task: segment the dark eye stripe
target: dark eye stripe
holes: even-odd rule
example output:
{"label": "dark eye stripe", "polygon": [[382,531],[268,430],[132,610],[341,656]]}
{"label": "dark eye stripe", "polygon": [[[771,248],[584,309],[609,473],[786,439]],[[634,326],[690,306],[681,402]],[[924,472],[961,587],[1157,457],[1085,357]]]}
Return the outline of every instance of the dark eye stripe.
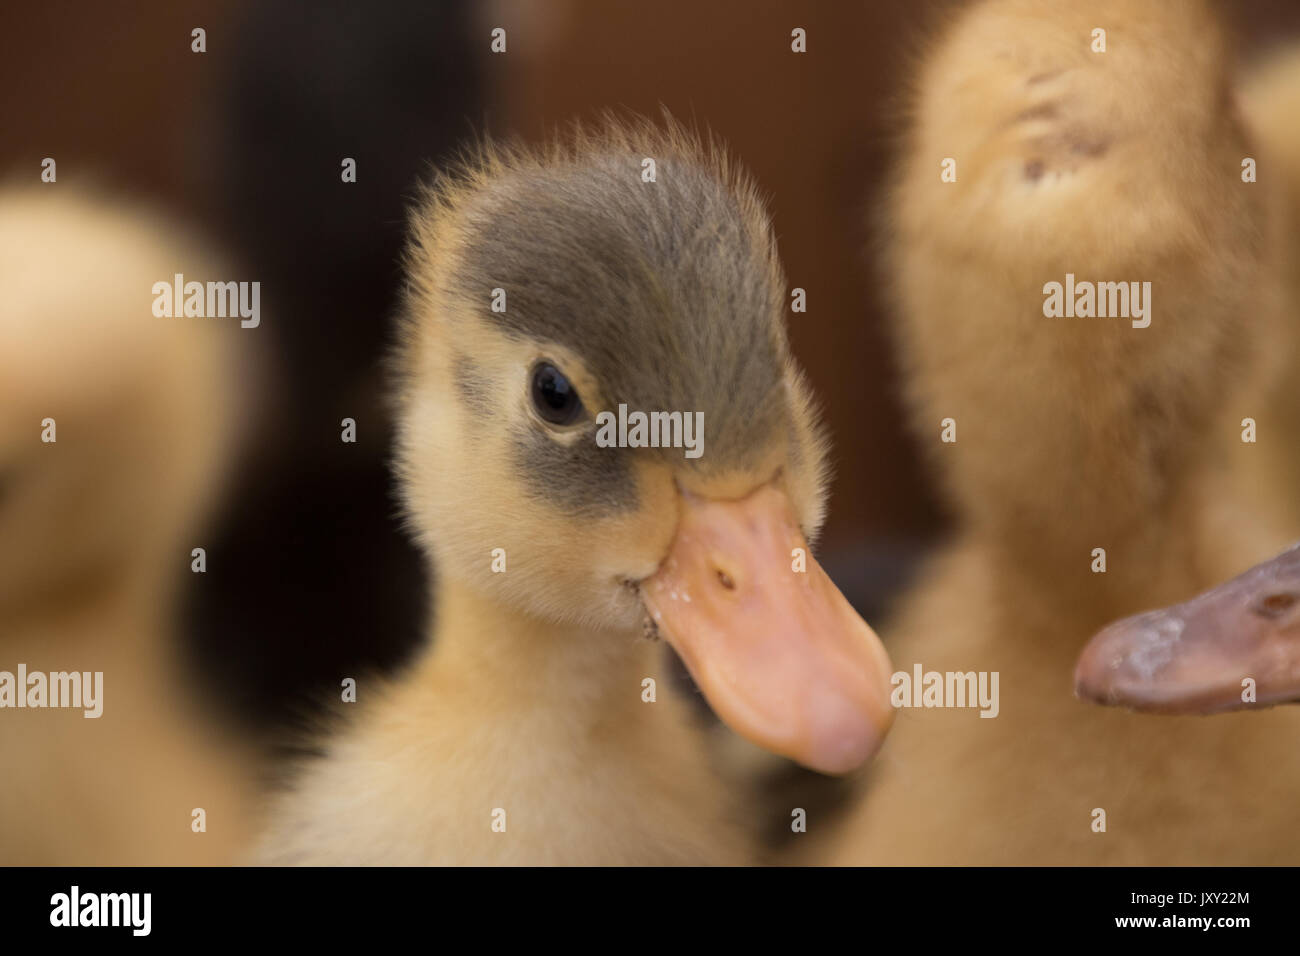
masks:
{"label": "dark eye stripe", "polygon": [[567,446],[534,428],[526,428],[516,435],[512,451],[516,467],[529,497],[572,516],[595,519],[633,510],[637,507],[638,489],[631,459],[622,449],[600,449],[590,442],[580,441]]}

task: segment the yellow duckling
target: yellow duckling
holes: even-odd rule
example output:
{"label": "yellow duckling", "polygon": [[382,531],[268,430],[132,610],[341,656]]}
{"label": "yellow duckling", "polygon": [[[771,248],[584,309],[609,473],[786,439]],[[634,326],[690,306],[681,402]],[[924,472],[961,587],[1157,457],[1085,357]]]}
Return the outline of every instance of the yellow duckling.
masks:
{"label": "yellow duckling", "polygon": [[190,569],[196,524],[209,500],[230,426],[226,353],[220,333],[205,318],[157,318],[151,311],[152,286],[181,272],[227,279],[210,254],[170,222],[60,185],[0,191],[0,479],[0,766],[0,863],[74,865],[232,863],[252,833],[253,768],[192,705],[191,689],[176,661],[174,608],[177,586]]}
{"label": "yellow duckling", "polygon": [[[1070,693],[1075,658],[1087,637],[1107,620],[1185,597],[1248,566],[1294,537],[1286,502],[1252,479],[1260,448],[1242,443],[1241,418],[1256,418],[1263,441],[1294,448],[1276,399],[1281,360],[1295,353],[1286,304],[1276,167],[1255,183],[1243,177],[1243,158],[1257,155],[1235,105],[1221,32],[1205,5],[1119,0],[1090,4],[994,0],[961,12],[923,64],[890,220],[901,351],[918,428],[933,451],[961,530],[901,610],[890,652],[903,670],[999,673],[1000,707],[994,720],[957,708],[906,711],[873,769],[871,790],[846,827],[809,855],[838,864],[1205,864],[1297,862],[1300,846],[1291,800],[1268,798],[1300,791],[1299,714],[1282,709],[1248,717],[1155,720],[1081,705]],[[1073,281],[1118,284],[1103,318],[1098,297],[1071,315],[1057,311],[1051,297]],[[956,441],[939,441],[947,419]]]}
{"label": "yellow duckling", "polygon": [[260,855],[266,861],[305,863],[479,864],[736,863],[753,858],[751,846],[684,702],[667,693],[666,669],[644,630],[662,634],[682,656],[715,711],[748,739],[818,769],[842,773],[873,753],[889,724],[888,663],[878,641],[807,552],[823,516],[826,445],[817,432],[807,386],[790,355],[782,318],[786,294],[772,231],[753,186],[719,151],[674,127],[611,124],[544,151],[489,150],[460,175],[439,180],[414,215],[399,392],[399,467],[409,525],[436,565],[432,648],[396,684],[361,688],[360,715],[280,802]]}

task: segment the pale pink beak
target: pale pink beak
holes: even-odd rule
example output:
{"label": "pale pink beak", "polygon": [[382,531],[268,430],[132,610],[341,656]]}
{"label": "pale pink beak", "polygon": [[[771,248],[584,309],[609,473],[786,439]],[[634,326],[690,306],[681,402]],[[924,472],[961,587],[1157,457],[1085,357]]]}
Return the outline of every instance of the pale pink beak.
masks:
{"label": "pale pink beak", "polygon": [[877,751],[895,714],[889,702],[891,668],[887,653],[875,633],[855,611],[810,554],[786,494],[770,483],[740,500],[713,500],[684,493],[683,512],[671,550],[659,571],[642,583],[643,599],[657,625],[681,657],[716,714],[736,732],[767,749],[824,773],[845,773],[861,765]]}
{"label": "pale pink beak", "polygon": [[1299,544],[1280,555],[1184,603],[1127,618],[1111,624],[1092,638],[1078,660],[1075,678],[1077,696],[1095,702],[1163,713],[1191,714],[1250,708],[1300,700],[1300,548]]}

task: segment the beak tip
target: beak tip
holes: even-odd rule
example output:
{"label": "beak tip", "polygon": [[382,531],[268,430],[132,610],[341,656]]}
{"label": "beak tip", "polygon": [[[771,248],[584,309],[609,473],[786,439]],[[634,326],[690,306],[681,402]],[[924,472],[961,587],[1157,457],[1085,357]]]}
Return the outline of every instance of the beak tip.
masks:
{"label": "beak tip", "polygon": [[869,762],[880,749],[887,735],[894,716],[893,708],[889,708],[884,715],[870,714],[848,706],[846,702],[824,716],[813,734],[799,762],[818,772],[831,775],[841,775],[851,773]]}
{"label": "beak tip", "polygon": [[863,743],[854,742],[839,750],[828,750],[823,753],[817,754],[807,761],[806,766],[814,771],[831,776],[840,776],[849,774],[863,767],[875,756],[883,742],[883,735],[874,734]]}

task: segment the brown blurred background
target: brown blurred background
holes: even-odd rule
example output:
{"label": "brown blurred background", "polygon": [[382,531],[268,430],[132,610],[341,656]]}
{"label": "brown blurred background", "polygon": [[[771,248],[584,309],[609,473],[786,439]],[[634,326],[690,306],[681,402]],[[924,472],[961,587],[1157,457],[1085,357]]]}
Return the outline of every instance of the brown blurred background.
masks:
{"label": "brown blurred background", "polygon": [[[662,0],[651,5],[584,0],[522,0],[296,4],[237,0],[142,0],[129,10],[88,3],[21,4],[7,10],[0,67],[0,174],[36,180],[43,157],[56,157],[61,182],[87,180],[157,203],[222,240],[248,278],[263,281],[263,321],[254,344],[267,368],[247,427],[246,452],[211,539],[211,572],[193,584],[190,612],[197,660],[215,680],[241,689],[232,704],[245,716],[281,718],[298,697],[357,668],[394,666],[419,641],[425,609],[420,561],[397,530],[385,464],[388,434],[379,369],[397,288],[403,209],[417,176],[473,134],[542,138],[567,121],[613,107],[654,114],[661,105],[722,135],[768,195],[790,284],[807,290],[808,312],[789,316],[793,345],[825,407],[834,442],[836,478],[822,550],[832,574],[862,611],[879,614],[927,543],[943,530],[942,514],[906,429],[885,327],[886,307],[870,253],[872,222],[899,117],[896,103],[914,51],[946,1]],[[1240,0],[1221,5],[1249,51],[1300,31],[1300,5],[1291,0]],[[359,422],[359,446],[338,442],[338,421],[347,414]],[[338,177],[342,156],[357,158],[358,183],[344,186]],[[507,53],[489,53],[490,30],[507,29]],[[790,52],[792,28],[806,29],[808,53]],[[206,53],[191,52],[193,28],[206,29]]]}

